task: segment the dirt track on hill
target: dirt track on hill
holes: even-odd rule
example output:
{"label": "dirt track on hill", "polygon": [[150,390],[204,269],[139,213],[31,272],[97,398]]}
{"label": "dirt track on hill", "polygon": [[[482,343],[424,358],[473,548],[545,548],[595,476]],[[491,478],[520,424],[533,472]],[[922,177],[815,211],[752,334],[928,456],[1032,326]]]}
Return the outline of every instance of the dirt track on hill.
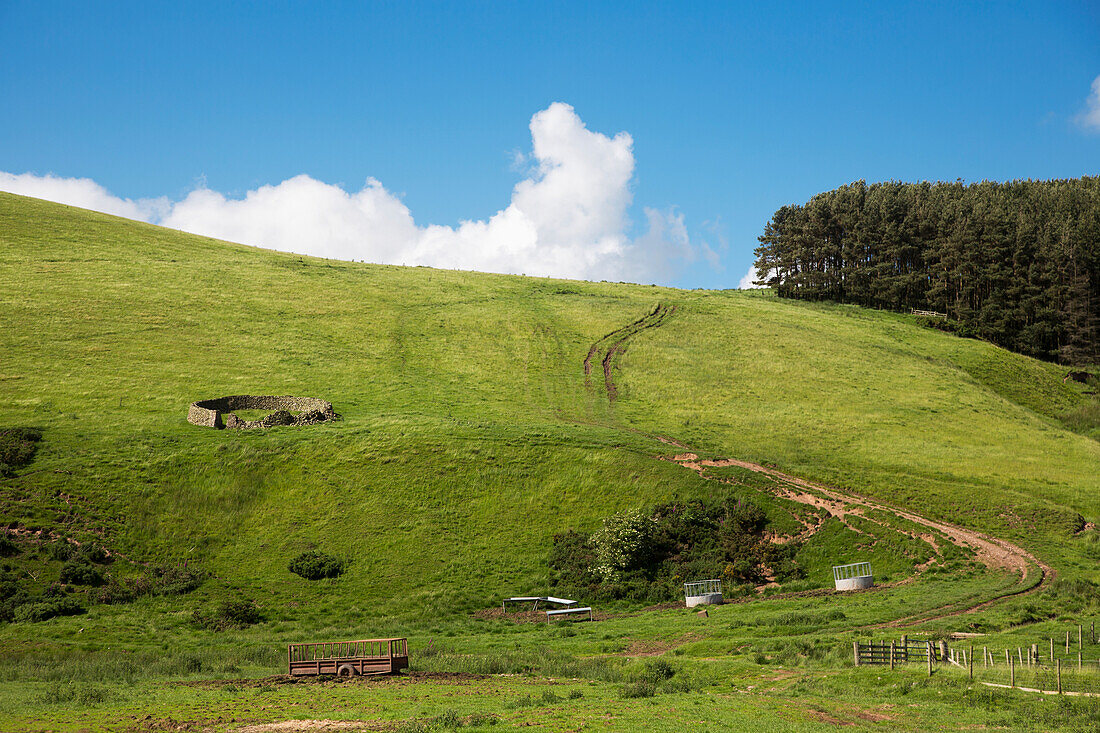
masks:
{"label": "dirt track on hill", "polygon": [[604,377],[605,390],[609,401],[613,403],[618,394],[618,389],[614,382],[613,373],[615,358],[625,352],[629,339],[646,329],[658,327],[667,316],[675,312],[677,306],[666,306],[658,303],[650,313],[626,326],[606,335],[591,346],[583,363],[586,385],[591,387],[590,378],[593,362],[603,353],[600,361]]}
{"label": "dirt track on hill", "polygon": [[[910,532],[894,527],[889,528],[928,543],[933,553],[932,559],[914,567],[914,576],[878,588],[900,585],[914,581],[922,572],[942,558],[941,542],[947,542],[971,552],[976,561],[991,569],[1017,575],[1018,581],[990,597],[950,602],[931,610],[894,620],[884,626],[909,626],[941,618],[976,612],[1008,597],[1033,592],[1047,586],[1055,578],[1055,571],[1026,550],[1010,542],[950,523],[928,518],[911,511],[894,507],[834,488],[808,481],[759,464],[733,459],[701,460],[686,444],[661,436],[649,436],[685,452],[677,455],[661,457],[698,473],[701,477],[711,480],[725,480],[707,474],[707,469],[735,466],[769,476],[775,481],[774,493],[779,497],[811,506],[836,518],[856,533],[867,534],[847,520],[850,515],[884,526],[888,524],[866,513],[872,511],[890,514],[925,528],[928,532]],[[592,344],[583,363],[586,386],[591,387],[590,379],[593,363],[601,354],[607,398],[613,404],[618,393],[613,377],[614,358],[624,352],[630,339],[645,329],[658,327],[677,307],[658,304],[651,312],[628,325],[610,333]],[[803,531],[793,537],[772,537],[773,542],[799,541],[811,536],[822,526],[802,519]]]}
{"label": "dirt track on hill", "polygon": [[[973,553],[974,559],[989,568],[1017,575],[1019,579],[1013,586],[994,595],[972,603],[955,601],[931,610],[898,619],[882,626],[910,626],[929,621],[978,611],[1004,598],[1034,591],[1044,587],[1055,577],[1055,571],[1026,550],[1010,542],[973,530],[922,516],[911,511],[893,507],[831,487],[805,480],[759,464],[733,459],[700,460],[695,453],[687,452],[665,458],[710,480],[726,480],[707,475],[707,469],[735,466],[775,478],[775,495],[822,510],[849,526],[846,517],[854,514],[870,521],[877,521],[865,515],[865,510],[875,510],[895,515],[932,531],[928,534],[910,534],[930,544],[936,556],[940,556],[937,536]],[[687,448],[682,443],[665,438],[657,439],[679,448]],[[925,568],[917,567],[917,574],[894,585],[910,582]]]}

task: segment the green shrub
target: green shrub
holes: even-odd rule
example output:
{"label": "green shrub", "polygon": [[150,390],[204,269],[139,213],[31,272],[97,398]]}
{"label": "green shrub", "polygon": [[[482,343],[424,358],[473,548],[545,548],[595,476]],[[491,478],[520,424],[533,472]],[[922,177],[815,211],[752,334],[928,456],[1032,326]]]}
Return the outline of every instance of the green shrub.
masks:
{"label": "green shrub", "polygon": [[32,460],[42,437],[41,431],[33,428],[14,428],[0,429],[0,476],[12,476],[15,469],[26,465]]}
{"label": "green shrub", "polygon": [[60,539],[49,544],[48,551],[49,557],[55,560],[64,562],[72,558],[75,552],[74,546],[64,539]]}
{"label": "green shrub", "polygon": [[38,702],[44,704],[67,704],[76,703],[81,706],[88,707],[97,705],[107,701],[113,696],[107,688],[94,685],[88,686],[78,683],[71,682],[67,684],[55,683],[45,690],[38,698]]}
{"label": "green shrub", "polygon": [[159,566],[151,569],[152,581],[151,594],[163,596],[182,595],[198,588],[203,582],[205,575],[201,570],[185,566]]}
{"label": "green shrub", "polygon": [[0,536],[0,556],[5,557],[9,557],[19,553],[19,549],[16,543],[6,534]]}
{"label": "green shrub", "polygon": [[222,603],[212,611],[206,612],[196,609],[193,614],[192,619],[198,626],[215,631],[222,631],[232,629],[241,629],[262,621],[263,617],[255,603],[249,600],[238,600],[236,601],[226,601]]}
{"label": "green shrub", "polygon": [[105,605],[127,603],[135,599],[137,595],[132,586],[111,577],[105,584],[89,592],[88,597],[92,603]]}
{"label": "green shrub", "polygon": [[151,568],[148,575],[120,580],[111,577],[101,586],[89,592],[89,599],[95,604],[112,604],[127,603],[144,596],[164,596],[179,595],[192,591],[201,584],[203,577],[202,572],[184,567],[161,566]]}
{"label": "green shrub", "polygon": [[14,620],[15,611],[23,604],[28,603],[31,599],[25,589],[5,574],[5,578],[0,581],[0,622],[9,622]]}
{"label": "green shrub", "polygon": [[60,582],[67,584],[94,586],[100,586],[104,581],[102,570],[91,564],[86,560],[79,557],[68,561],[63,565],[60,574]]}
{"label": "green shrub", "polygon": [[315,550],[302,553],[289,563],[288,568],[291,572],[309,580],[315,580],[325,578],[335,578],[343,573],[347,565],[346,561],[320,551]]}
{"label": "green shrub", "polygon": [[454,729],[462,727],[462,720],[456,711],[452,709],[448,709],[440,715],[430,719],[428,722],[431,727],[445,729]]}
{"label": "green shrub", "polygon": [[595,553],[595,564],[590,570],[605,582],[611,582],[619,579],[624,571],[644,566],[652,555],[656,521],[639,510],[627,510],[606,518],[603,523],[603,527],[591,536],[590,541]]}
{"label": "green shrub", "polygon": [[77,553],[78,557],[90,563],[101,564],[106,564],[110,559],[105,549],[93,543],[81,545]]}
{"label": "green shrub", "polygon": [[14,622],[36,622],[59,616],[66,616],[82,614],[85,610],[77,600],[72,598],[59,598],[61,599],[22,604],[14,610]]}
{"label": "green shrub", "polygon": [[732,592],[740,585],[756,586],[766,581],[769,570],[784,581],[800,577],[804,571],[792,562],[799,548],[798,543],[774,544],[767,539],[768,521],[762,509],[751,503],[728,498],[669,502],[655,506],[648,514],[637,510],[620,513],[605,519],[603,528],[589,536],[573,531],[554,535],[548,564],[551,587],[564,594],[605,600],[624,599],[647,602],[659,602],[682,598],[682,584],[686,579],[720,578]]}

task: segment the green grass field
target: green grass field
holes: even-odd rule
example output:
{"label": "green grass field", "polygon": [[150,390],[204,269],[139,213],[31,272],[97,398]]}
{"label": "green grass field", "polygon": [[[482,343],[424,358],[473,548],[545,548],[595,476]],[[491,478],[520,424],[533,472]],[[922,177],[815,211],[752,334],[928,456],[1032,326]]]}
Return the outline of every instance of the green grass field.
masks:
{"label": "green grass field", "polygon": [[[84,615],[0,624],[0,729],[151,729],[169,718],[219,729],[291,718],[396,721],[410,730],[459,724],[537,724],[546,728],[729,729],[821,730],[843,723],[913,730],[975,726],[1083,730],[1098,708],[1086,699],[1057,701],[973,688],[947,673],[923,679],[916,669],[890,676],[850,667],[851,639],[900,633],[871,627],[946,602],[974,605],[1017,582],[954,554],[910,584],[853,596],[766,599],[723,606],[704,620],[686,612],[610,604],[616,618],[569,628],[474,617],[506,595],[545,593],[552,534],[570,529],[593,531],[612,513],[678,498],[744,493],[779,521],[790,508],[732,473],[737,486],[710,481],[661,458],[683,450],[752,461],[1016,542],[1056,569],[1058,583],[969,614],[930,621],[927,632],[982,631],[992,644],[1010,644],[1100,616],[1100,535],[1082,522],[1100,523],[1100,461],[1095,398],[1084,385],[1062,383],[1064,369],[918,326],[910,316],[779,300],[764,292],[690,291],[328,261],[229,244],[45,202],[0,193],[0,427],[30,426],[44,432],[35,461],[0,481],[0,520],[21,532],[8,571],[45,586],[60,572],[37,532],[101,544],[121,556],[108,569],[115,577],[138,576],[147,564],[187,565],[208,575],[193,593],[92,607]],[[408,635],[415,672],[489,674],[460,681],[429,676],[397,682],[296,685],[204,680],[266,677],[281,672],[286,642]],[[343,420],[323,425],[238,432],[198,428],[185,422],[190,401],[232,394],[291,394],[329,399]],[[910,575],[919,549],[887,531],[866,544],[841,526],[816,534],[798,555],[809,576],[790,591],[829,586],[828,565],[869,558],[894,581]],[[592,344],[652,311],[658,303],[676,308],[659,326],[637,332],[611,366],[618,397],[610,402],[598,366],[586,383],[583,362]],[[240,632],[196,628],[191,615],[231,597],[255,600],[265,621]],[[287,572],[289,559],[314,547],[350,560],[346,574],[335,580],[307,581]],[[650,697],[629,694],[654,658],[668,659],[677,673]]]}

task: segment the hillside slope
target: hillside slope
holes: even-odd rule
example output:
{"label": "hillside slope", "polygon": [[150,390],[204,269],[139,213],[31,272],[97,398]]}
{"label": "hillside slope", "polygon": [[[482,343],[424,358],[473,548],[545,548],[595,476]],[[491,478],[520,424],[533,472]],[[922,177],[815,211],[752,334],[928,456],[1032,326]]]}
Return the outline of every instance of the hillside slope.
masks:
{"label": "hillside slope", "polygon": [[[1087,399],[1056,367],[919,327],[906,317],[845,307],[782,302],[763,293],[682,291],[625,284],[589,283],[327,261],[234,245],[36,200],[0,193],[0,343],[0,424],[43,427],[45,439],[33,465],[3,486],[0,520],[77,536],[95,536],[135,560],[197,563],[228,584],[286,612],[322,618],[332,608],[352,617],[466,611],[492,604],[501,594],[544,589],[551,534],[571,528],[591,530],[616,510],[715,491],[702,477],[657,457],[671,453],[664,436],[705,454],[753,460],[1014,539],[1068,572],[1098,578],[1095,563],[1081,562],[1078,517],[1100,519],[1100,443],[1065,430],[1053,417]],[[229,394],[292,394],[329,399],[344,419],[320,426],[239,432],[199,429],[184,421],[190,401]],[[609,364],[618,389],[613,402],[600,380],[585,380],[583,363],[593,343],[652,312],[658,302],[675,308],[657,327],[637,330]],[[340,583],[310,584],[286,573],[288,559],[313,546],[353,559]]]}

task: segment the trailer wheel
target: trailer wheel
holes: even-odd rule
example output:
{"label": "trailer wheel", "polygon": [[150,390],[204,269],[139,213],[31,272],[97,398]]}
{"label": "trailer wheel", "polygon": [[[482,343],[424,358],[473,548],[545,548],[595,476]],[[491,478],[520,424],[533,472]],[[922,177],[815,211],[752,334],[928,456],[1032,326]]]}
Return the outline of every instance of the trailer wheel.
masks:
{"label": "trailer wheel", "polygon": [[338,668],[337,673],[337,677],[354,677],[357,673],[355,669],[352,665],[348,664],[343,664]]}

